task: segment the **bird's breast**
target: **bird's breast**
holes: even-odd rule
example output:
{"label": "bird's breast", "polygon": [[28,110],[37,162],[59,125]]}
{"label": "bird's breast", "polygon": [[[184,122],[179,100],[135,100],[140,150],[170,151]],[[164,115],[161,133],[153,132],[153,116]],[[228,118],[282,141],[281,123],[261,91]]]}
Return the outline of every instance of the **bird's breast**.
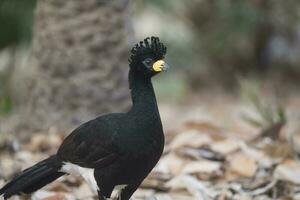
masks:
{"label": "bird's breast", "polygon": [[141,133],[141,135],[135,138],[131,138],[132,140],[132,145],[126,153],[126,161],[130,160],[131,163],[135,163],[137,167],[140,167],[146,169],[152,169],[158,161],[160,157],[162,154],[164,146],[164,136],[162,132],[160,133],[154,133],[153,131],[152,136],[145,136],[147,135]]}

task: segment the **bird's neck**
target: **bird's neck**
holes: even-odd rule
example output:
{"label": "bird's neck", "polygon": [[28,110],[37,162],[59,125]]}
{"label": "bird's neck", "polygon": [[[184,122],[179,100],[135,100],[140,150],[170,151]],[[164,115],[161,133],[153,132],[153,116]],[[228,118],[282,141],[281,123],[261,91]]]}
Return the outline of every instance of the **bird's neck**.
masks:
{"label": "bird's neck", "polygon": [[[150,114],[159,114],[155,95],[152,83],[150,78],[146,78],[142,76],[138,76],[137,74],[130,74],[131,83],[130,84],[131,94],[133,106],[132,107],[131,112],[141,112],[145,114],[149,113]],[[131,72],[129,73],[133,73],[135,72]]]}

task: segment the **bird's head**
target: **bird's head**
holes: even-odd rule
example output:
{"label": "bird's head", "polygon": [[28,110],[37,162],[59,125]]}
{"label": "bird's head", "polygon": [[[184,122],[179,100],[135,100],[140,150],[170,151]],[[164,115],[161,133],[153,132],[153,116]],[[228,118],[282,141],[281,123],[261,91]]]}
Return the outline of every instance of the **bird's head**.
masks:
{"label": "bird's head", "polygon": [[163,71],[167,71],[168,70],[168,66],[163,59],[166,53],[166,48],[163,43],[161,43],[158,37],[152,37],[150,38],[148,37],[141,41],[134,46],[131,51],[131,55],[129,60],[130,64],[130,69],[140,74],[150,78],[155,75]]}

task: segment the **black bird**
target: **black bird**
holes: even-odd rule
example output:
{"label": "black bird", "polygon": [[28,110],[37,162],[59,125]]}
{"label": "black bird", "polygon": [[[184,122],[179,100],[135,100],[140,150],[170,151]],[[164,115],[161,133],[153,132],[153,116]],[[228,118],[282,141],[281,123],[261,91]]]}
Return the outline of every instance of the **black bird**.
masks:
{"label": "black bird", "polygon": [[164,145],[164,135],[156,99],[151,80],[152,77],[163,71],[167,71],[168,66],[163,60],[166,53],[166,48],[160,41],[158,37],[152,37],[145,39],[134,46],[131,51],[131,55],[129,59],[129,83],[133,104],[131,109],[126,113],[114,113],[101,116],[94,119],[83,124],[76,129],[64,140],[57,153],[25,170],[2,188],[0,190],[0,196],[5,199],[14,195],[29,194],[41,188],[51,182],[64,175],[73,174],[80,174],[98,194],[100,200],[104,200],[110,198],[113,190],[118,190],[118,200],[129,200],[144,179],[157,163],[163,151]]}

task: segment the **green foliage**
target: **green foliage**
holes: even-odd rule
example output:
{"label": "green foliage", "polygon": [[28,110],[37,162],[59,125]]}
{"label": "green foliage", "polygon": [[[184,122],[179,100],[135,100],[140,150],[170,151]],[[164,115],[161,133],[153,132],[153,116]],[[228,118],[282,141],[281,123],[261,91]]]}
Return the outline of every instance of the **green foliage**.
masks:
{"label": "green foliage", "polygon": [[1,28],[0,35],[0,50],[10,45],[30,42],[32,33],[31,28],[32,30],[33,12],[36,5],[36,0],[0,0],[0,30]]}
{"label": "green foliage", "polygon": [[167,11],[168,11],[170,15],[173,10],[174,12],[174,6],[179,3],[180,3],[180,0],[162,0],[164,1],[158,0],[146,0],[145,2],[150,5],[154,6],[162,10]]}
{"label": "green foliage", "polygon": [[[36,0],[0,0],[0,51],[5,48],[13,45],[17,46],[24,45],[28,46],[30,44],[32,35],[32,27],[34,10],[37,2]],[[2,77],[4,76],[8,76],[5,71],[1,74],[0,87],[0,114],[6,114],[10,112],[12,108],[12,103],[11,98],[8,93],[6,86],[7,86],[8,77]],[[13,67],[12,65],[8,67]]]}
{"label": "green foliage", "polygon": [[243,98],[251,105],[258,117],[253,117],[249,115],[242,115],[242,118],[249,123],[254,126],[261,128],[266,128],[271,127],[274,125],[278,123],[282,123],[284,124],[287,120],[285,111],[283,107],[278,103],[274,103],[274,102],[269,100],[269,101],[264,98],[263,95],[258,93],[257,90],[258,92],[257,86],[246,81],[241,83],[242,88]]}
{"label": "green foliage", "polygon": [[0,96],[0,115],[4,115],[9,113],[12,109],[12,102],[10,97],[8,96]]}

